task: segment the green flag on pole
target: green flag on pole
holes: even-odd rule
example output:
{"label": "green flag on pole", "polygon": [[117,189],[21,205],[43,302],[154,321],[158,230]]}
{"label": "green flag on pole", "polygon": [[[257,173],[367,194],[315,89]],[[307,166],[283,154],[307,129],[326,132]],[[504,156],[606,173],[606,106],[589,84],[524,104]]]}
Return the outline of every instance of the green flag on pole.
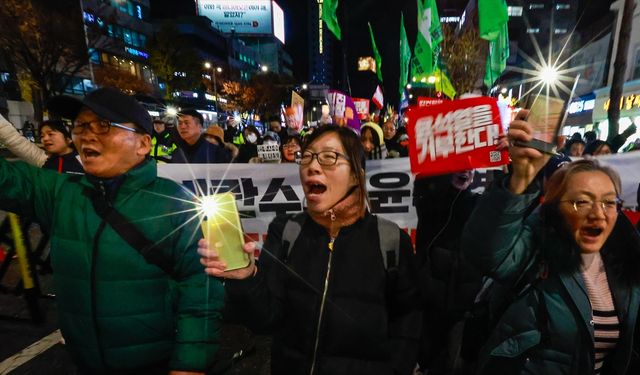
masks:
{"label": "green flag on pole", "polygon": [[324,21],[329,29],[335,36],[339,40],[341,40],[341,29],[338,20],[337,16],[338,0],[324,0],[322,7],[322,13],[321,17]]}
{"label": "green flag on pole", "polygon": [[373,53],[374,53],[374,57],[376,64],[376,70],[377,76],[380,82],[383,82],[382,69],[382,59],[377,47],[374,36],[372,28],[370,23],[368,23]]}
{"label": "green flag on pole", "polygon": [[507,5],[505,0],[478,0],[479,30],[481,38],[489,41],[489,52],[487,58],[484,80],[485,85],[490,88],[493,84],[500,76],[506,68],[506,62],[509,56],[508,19]]}
{"label": "green flag on pole", "polygon": [[435,86],[437,91],[441,92],[451,99],[453,100],[457,92],[451,82],[446,72],[442,71],[437,65],[433,73],[436,78]]}
{"label": "green flag on pole", "polygon": [[412,75],[418,75],[429,74],[434,71],[435,62],[440,51],[440,44],[443,39],[441,27],[437,8],[435,0],[417,0],[418,32],[414,49],[414,58],[412,62]]}
{"label": "green flag on pole", "polygon": [[400,32],[400,67],[399,88],[399,92],[401,97],[408,82],[409,66],[411,58],[411,51],[408,40],[404,23],[403,13],[401,13]]}

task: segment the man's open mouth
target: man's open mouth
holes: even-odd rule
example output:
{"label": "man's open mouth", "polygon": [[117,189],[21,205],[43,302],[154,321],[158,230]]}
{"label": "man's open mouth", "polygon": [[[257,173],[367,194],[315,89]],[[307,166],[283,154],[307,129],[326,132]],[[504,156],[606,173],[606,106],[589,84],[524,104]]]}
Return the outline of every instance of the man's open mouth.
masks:
{"label": "man's open mouth", "polygon": [[88,149],[82,149],[82,154],[84,157],[85,158],[91,158],[100,156],[100,154],[98,151],[91,149],[86,148]]}

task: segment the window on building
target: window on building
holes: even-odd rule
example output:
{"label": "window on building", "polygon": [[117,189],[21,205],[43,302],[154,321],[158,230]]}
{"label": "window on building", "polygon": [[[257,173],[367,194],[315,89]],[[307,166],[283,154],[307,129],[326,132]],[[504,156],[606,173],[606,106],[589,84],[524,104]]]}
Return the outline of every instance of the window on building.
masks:
{"label": "window on building", "polygon": [[508,16],[513,17],[518,17],[522,16],[523,11],[523,7],[521,6],[508,6],[507,9],[508,12]]}
{"label": "window on building", "polygon": [[540,32],[540,28],[528,28],[527,31],[527,33],[538,33]]}
{"label": "window on building", "polygon": [[554,30],[554,34],[563,34],[567,33],[567,29],[565,28],[555,28]]}
{"label": "window on building", "polygon": [[560,4],[556,4],[556,10],[567,10],[571,8],[570,5],[571,4],[562,3],[558,3]]}
{"label": "window on building", "polygon": [[544,4],[540,3],[533,3],[529,4],[529,10],[538,9],[544,9]]}

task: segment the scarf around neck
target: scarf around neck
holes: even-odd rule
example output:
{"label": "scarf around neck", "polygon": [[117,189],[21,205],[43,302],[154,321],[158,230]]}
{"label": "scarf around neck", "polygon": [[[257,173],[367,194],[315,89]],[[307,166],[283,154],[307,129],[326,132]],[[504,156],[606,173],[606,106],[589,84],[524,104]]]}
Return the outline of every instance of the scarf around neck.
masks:
{"label": "scarf around neck", "polygon": [[308,212],[310,216],[314,221],[327,230],[332,237],[336,237],[341,228],[351,225],[364,216],[365,210],[364,206],[360,206],[359,189],[354,189],[348,196],[333,207],[323,213]]}

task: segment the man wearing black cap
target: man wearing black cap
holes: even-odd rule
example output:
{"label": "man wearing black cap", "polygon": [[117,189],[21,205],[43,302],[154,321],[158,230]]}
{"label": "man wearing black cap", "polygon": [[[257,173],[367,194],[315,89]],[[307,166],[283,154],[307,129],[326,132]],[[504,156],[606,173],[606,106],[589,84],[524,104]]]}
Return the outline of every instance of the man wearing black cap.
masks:
{"label": "man wearing black cap", "polygon": [[230,162],[231,158],[230,154],[222,147],[207,142],[202,134],[204,119],[202,115],[197,111],[193,109],[185,109],[178,113],[178,125],[177,127],[179,138],[176,142],[178,147],[174,152],[172,156],[171,163],[226,163]]}
{"label": "man wearing black cap", "polygon": [[183,188],[175,182],[157,177],[156,163],[148,157],[151,145],[152,122],[146,110],[131,97],[115,89],[103,88],[90,93],[81,101],[66,96],[54,98],[49,106],[51,112],[74,120],[71,133],[87,175],[73,177],[35,168],[20,162],[0,161],[0,208],[37,217],[52,236],[51,253],[55,279],[60,326],[68,349],[82,374],[203,374],[210,365],[218,346],[219,324],[224,289],[218,280],[206,277],[199,262],[196,239],[202,237],[194,212],[197,208]]}

